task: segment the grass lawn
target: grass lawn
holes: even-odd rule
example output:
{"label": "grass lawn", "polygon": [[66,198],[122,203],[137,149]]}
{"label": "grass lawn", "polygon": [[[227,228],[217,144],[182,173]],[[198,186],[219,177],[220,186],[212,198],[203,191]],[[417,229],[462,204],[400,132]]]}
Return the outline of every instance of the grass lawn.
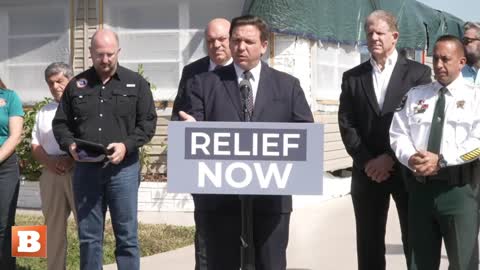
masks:
{"label": "grass lawn", "polygon": [[[194,233],[194,227],[187,227],[167,225],[162,224],[158,225],[146,224],[139,223],[139,234],[140,252],[142,257],[164,252],[186,246],[193,243]],[[68,237],[67,269],[75,270],[79,269],[79,244],[77,234],[77,230],[74,220],[69,222],[67,239]],[[113,230],[110,221],[108,220],[105,227],[105,233],[103,254],[104,264],[110,264],[115,262],[114,252],[115,240],[113,234]],[[46,263],[46,259],[34,258],[17,258],[17,270],[43,270],[47,269]],[[28,215],[21,215],[17,214],[16,219],[16,225],[42,225],[44,221],[42,216]],[[51,256],[55,256],[55,254],[47,254]]]}

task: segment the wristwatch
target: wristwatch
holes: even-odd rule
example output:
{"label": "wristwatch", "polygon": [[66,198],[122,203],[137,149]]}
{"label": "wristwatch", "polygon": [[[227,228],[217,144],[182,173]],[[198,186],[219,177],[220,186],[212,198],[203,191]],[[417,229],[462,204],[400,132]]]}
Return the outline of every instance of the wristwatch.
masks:
{"label": "wristwatch", "polygon": [[437,164],[440,169],[446,168],[447,167],[447,163],[442,154],[439,154],[438,161],[438,163]]}

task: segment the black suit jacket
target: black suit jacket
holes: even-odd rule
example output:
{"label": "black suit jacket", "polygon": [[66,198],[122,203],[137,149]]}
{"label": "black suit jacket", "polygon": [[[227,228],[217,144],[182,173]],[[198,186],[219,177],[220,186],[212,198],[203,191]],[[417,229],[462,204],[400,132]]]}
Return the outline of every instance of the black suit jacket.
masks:
{"label": "black suit jacket", "polygon": [[394,112],[399,106],[403,97],[411,87],[431,83],[431,71],[429,67],[407,59],[399,55],[387,88],[383,109],[379,108],[373,84],[372,73],[372,67],[369,60],[345,72],[342,79],[342,89],[338,117],[341,136],[346,149],[353,160],[352,185],[352,193],[363,191],[375,185],[364,172],[366,162],[384,153],[390,154],[396,161],[392,177],[386,181],[387,185],[393,182],[399,182],[403,185],[400,172],[402,168],[391,149],[389,139],[389,130]]}
{"label": "black suit jacket", "polygon": [[[195,61],[185,66],[182,71],[181,79],[179,83],[177,94],[173,104],[171,120],[173,121],[177,121],[181,120],[179,116],[179,111],[185,111],[189,108],[186,92],[187,81],[191,79],[196,75],[201,73],[208,72],[210,63],[210,59],[208,55]],[[208,195],[198,194],[192,194],[193,199],[195,207],[195,211],[202,210],[202,205],[206,204],[205,200],[209,201],[208,200]]]}
{"label": "black suit jacket", "polygon": [[[189,83],[187,89],[190,107],[188,111],[198,121],[243,121],[244,117],[242,111],[241,98],[234,66],[230,64],[217,70],[195,76]],[[298,79],[290,75],[271,68],[266,64],[262,62],[260,77],[252,118],[253,122],[313,122],[313,117]],[[202,200],[202,205],[195,205],[201,210],[231,213],[240,213],[240,202],[238,196],[232,195],[206,195],[205,200]],[[292,208],[291,196],[254,196],[254,212],[259,213],[286,213],[291,212]]]}
{"label": "black suit jacket", "polygon": [[174,101],[172,112],[171,120],[176,121],[180,120],[178,115],[179,111],[187,109],[186,101],[187,102],[185,91],[186,86],[188,80],[192,78],[196,75],[201,73],[208,72],[210,63],[210,59],[208,55],[191,63],[187,65],[183,68],[181,77],[178,88],[177,94]]}

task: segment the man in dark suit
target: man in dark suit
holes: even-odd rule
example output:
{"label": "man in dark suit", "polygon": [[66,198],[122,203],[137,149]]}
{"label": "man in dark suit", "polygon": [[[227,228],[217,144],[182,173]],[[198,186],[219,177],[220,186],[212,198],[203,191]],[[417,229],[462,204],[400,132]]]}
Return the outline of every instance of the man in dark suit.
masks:
{"label": "man in dark suit", "polygon": [[[180,116],[187,121],[244,121],[246,117],[255,122],[313,122],[313,117],[298,79],[285,73],[274,70],[260,60],[267,49],[269,33],[265,22],[258,17],[247,15],[233,19],[230,31],[230,43],[234,64],[210,72],[195,76],[187,88],[191,106],[188,111],[190,115],[180,112]],[[290,214],[292,210],[292,196],[253,196],[253,227],[256,270],[286,270],[286,251],[288,240]],[[240,201],[238,196],[230,195],[208,195],[205,207],[209,209],[209,220],[207,246],[208,269],[235,270],[240,268]],[[240,82],[250,84],[252,95],[242,99],[239,87]],[[248,108],[252,104],[253,111],[244,112],[242,102]]]}
{"label": "man in dark suit", "polygon": [[179,121],[178,111],[185,110],[186,105],[185,88],[188,80],[198,74],[214,70],[216,68],[230,64],[232,61],[229,45],[229,36],[230,22],[223,18],[215,18],[209,22],[205,30],[205,41],[208,53],[208,56],[198,59],[198,60],[187,65],[183,69],[182,74],[177,93],[173,106],[171,120]]}
{"label": "man in dark suit", "polygon": [[[190,64],[186,65],[183,69],[182,74],[177,93],[173,106],[171,120],[176,121],[180,120],[178,112],[185,109],[188,101],[186,97],[185,90],[188,80],[199,74],[217,69],[232,62],[231,54],[229,46],[229,38],[230,22],[223,18],[215,18],[209,22],[205,30],[205,41],[208,53],[208,56],[202,58]],[[207,269],[206,248],[206,231],[209,223],[205,216],[201,212],[206,211],[205,207],[207,198],[204,194],[192,194],[194,202],[194,217],[196,225],[195,238],[194,244],[195,248],[195,269],[200,270]]]}
{"label": "man in dark suit", "polygon": [[402,174],[403,167],[398,161],[390,147],[389,138],[389,129],[395,109],[401,105],[403,97],[410,88],[431,82],[431,70],[426,66],[407,59],[397,53],[396,46],[399,35],[395,16],[388,12],[382,10],[378,10],[371,13],[366,19],[364,25],[371,59],[343,73],[339,112],[339,124],[341,135],[347,151],[353,158],[351,192],[356,222],[358,270],[384,270],[386,265],[385,258],[385,234],[388,210],[391,195],[396,203],[401,229],[403,246],[408,262],[407,249],[407,195]]}

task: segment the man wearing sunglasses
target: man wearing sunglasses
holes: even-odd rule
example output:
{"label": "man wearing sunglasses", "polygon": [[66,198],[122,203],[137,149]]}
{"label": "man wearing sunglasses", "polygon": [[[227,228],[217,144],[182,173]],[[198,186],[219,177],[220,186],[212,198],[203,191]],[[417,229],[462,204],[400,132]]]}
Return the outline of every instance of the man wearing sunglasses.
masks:
{"label": "man wearing sunglasses", "polygon": [[476,85],[480,85],[480,78],[479,74],[480,64],[480,23],[470,22],[466,22],[464,26],[464,31],[463,42],[466,54],[467,62],[462,71],[463,77],[468,81]]}

